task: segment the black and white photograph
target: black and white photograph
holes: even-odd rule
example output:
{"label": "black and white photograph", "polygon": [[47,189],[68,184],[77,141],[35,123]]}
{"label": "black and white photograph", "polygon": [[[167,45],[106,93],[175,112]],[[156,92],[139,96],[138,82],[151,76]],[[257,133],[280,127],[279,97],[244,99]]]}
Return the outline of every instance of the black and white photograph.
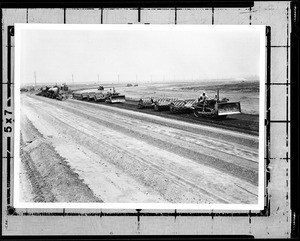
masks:
{"label": "black and white photograph", "polygon": [[15,126],[14,205],[21,208],[50,207],[110,208],[185,209],[260,210],[264,208],[265,177],[264,162],[265,139],[264,126],[266,65],[265,61],[266,31],[265,26],[237,25],[129,25],[108,24],[104,25],[74,24],[15,24]]}

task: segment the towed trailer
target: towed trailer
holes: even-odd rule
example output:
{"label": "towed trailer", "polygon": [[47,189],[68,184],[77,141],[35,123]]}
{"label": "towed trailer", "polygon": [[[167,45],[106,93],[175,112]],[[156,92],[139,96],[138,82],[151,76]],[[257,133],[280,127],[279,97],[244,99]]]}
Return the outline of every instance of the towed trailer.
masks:
{"label": "towed trailer", "polygon": [[141,98],[138,103],[138,107],[139,109],[146,108],[154,108],[155,103],[156,99],[152,97],[148,97],[144,98]]}
{"label": "towed trailer", "polygon": [[144,98],[141,98],[138,103],[138,107],[139,109],[146,108],[153,108],[157,111],[165,110],[169,110],[170,107],[169,106],[171,102],[177,100],[176,98],[159,98],[148,97]]}
{"label": "towed trailer", "polygon": [[73,94],[72,95],[74,99],[76,99],[83,100],[83,97],[81,93],[77,92],[73,92]]}
{"label": "towed trailer", "polygon": [[158,111],[163,110],[170,110],[170,111],[175,113],[179,112],[183,109],[187,109],[192,110],[188,107],[191,107],[194,102],[198,100],[194,99],[190,100],[179,100],[176,98],[161,98],[147,97],[145,98],[141,98],[138,103],[138,107],[139,109],[146,108],[153,108]]}
{"label": "towed trailer", "polygon": [[160,98],[156,99],[151,97],[141,98],[138,103],[138,108],[153,108],[158,111],[165,110],[170,110],[170,112],[175,114],[182,113],[187,113],[191,112],[197,117],[221,118],[225,118],[229,115],[240,114],[241,112],[241,106],[240,102],[233,102],[226,98],[220,100],[219,95],[219,90],[217,90],[217,96],[213,99],[208,99],[204,100],[198,99],[193,99],[179,100],[176,98]]}
{"label": "towed trailer", "polygon": [[121,94],[116,92],[114,88],[105,91],[103,86],[99,86],[99,88],[94,90],[85,90],[77,91],[73,92],[73,98],[76,99],[83,100],[85,99],[91,101],[89,100],[100,101],[104,101],[107,103],[121,103],[125,102],[125,95],[121,95]]}
{"label": "towed trailer", "polygon": [[170,110],[170,104],[174,101],[178,100],[178,98],[161,98],[157,99],[154,103],[154,107],[156,111],[169,110]]}
{"label": "towed trailer", "polygon": [[191,112],[193,111],[192,106],[199,101],[196,99],[188,99],[186,100],[177,100],[170,103],[170,111],[175,114],[182,113],[186,113]]}
{"label": "towed trailer", "polygon": [[93,100],[97,102],[98,101],[105,101],[105,94],[101,91],[97,91],[97,90],[93,92],[90,92],[89,95],[89,100]]}
{"label": "towed trailer", "polygon": [[88,92],[83,92],[81,93],[82,99],[88,99]]}

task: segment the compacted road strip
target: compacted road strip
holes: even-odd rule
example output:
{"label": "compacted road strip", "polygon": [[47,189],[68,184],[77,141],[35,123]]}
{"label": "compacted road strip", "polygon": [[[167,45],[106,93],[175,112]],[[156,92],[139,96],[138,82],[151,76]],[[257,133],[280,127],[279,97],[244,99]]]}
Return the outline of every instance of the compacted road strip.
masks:
{"label": "compacted road strip", "polygon": [[[167,202],[214,203],[257,203],[258,161],[258,137],[250,135],[177,121],[151,115],[73,100],[69,100],[62,102],[41,97],[23,95],[22,100],[22,112],[35,126],[45,138],[52,139],[52,144],[60,155],[64,157],[89,187],[105,202],[117,201],[128,202]],[[103,165],[109,167],[104,170]]]}
{"label": "compacted road strip", "polygon": [[[195,117],[192,113],[185,113],[175,114],[168,111],[157,111],[153,108],[145,108],[141,109],[137,108],[138,106],[138,101],[134,100],[126,99],[126,103],[115,103],[113,106],[117,108],[132,110],[136,112],[145,113],[177,120],[182,120],[189,123],[199,124],[209,126],[213,126],[225,129],[238,131],[238,132],[256,135],[260,134],[259,133],[259,115],[247,114],[243,113],[227,116],[227,118],[223,119],[199,118]],[[93,102],[101,105],[105,105],[105,103],[101,102]],[[91,101],[83,100],[85,102],[89,102]]]}

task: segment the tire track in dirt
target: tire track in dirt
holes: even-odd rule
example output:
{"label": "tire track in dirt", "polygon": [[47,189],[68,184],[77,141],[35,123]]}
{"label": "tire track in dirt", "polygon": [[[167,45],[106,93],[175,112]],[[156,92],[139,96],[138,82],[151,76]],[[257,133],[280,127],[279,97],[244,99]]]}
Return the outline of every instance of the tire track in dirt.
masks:
{"label": "tire track in dirt", "polygon": [[[128,172],[128,171],[134,176],[141,178],[145,178],[145,173],[146,172],[142,173],[139,171],[135,172],[134,168],[138,167],[137,168],[137,170],[144,170],[145,166],[146,166],[147,162],[151,161],[151,158],[144,161],[146,162],[142,163],[141,162],[144,156],[140,156],[135,153],[129,152],[126,148],[122,148],[122,143],[109,143],[102,139],[103,138],[103,133],[101,133],[101,128],[104,128],[101,123],[96,124],[94,121],[92,124],[90,120],[91,116],[86,117],[81,114],[81,117],[77,116],[72,116],[73,114],[74,114],[72,110],[72,113],[67,113],[64,111],[57,108],[57,109],[53,110],[53,107],[45,108],[48,106],[44,105],[45,109],[39,114],[46,115],[56,116],[52,118],[58,118],[57,122],[56,122],[58,126],[63,125],[70,125],[70,127],[69,128],[65,128],[65,132],[68,132],[67,135],[73,135],[67,130],[71,128],[75,128],[72,131],[75,138],[81,135],[85,134],[86,136],[87,142],[81,144],[87,145],[91,145],[93,149],[93,151],[97,152],[97,147],[99,150],[99,146],[103,146],[106,148],[103,148],[109,150],[108,156],[104,157],[107,158],[113,162],[117,165],[120,165],[119,160],[122,159],[119,152],[120,152],[120,147],[123,152],[123,157],[126,157],[127,162],[126,165],[123,165],[124,170]],[[170,173],[170,178],[173,182],[179,178],[180,180],[180,175],[177,175],[181,172],[179,168],[175,168],[173,162],[173,166],[168,163],[167,162],[164,166],[163,164],[163,160],[160,160],[159,166],[155,165],[162,170],[161,175],[153,175],[154,171],[153,172],[155,166],[153,162],[152,161],[150,169],[153,169],[148,172],[148,185],[152,186],[156,185],[160,187],[158,189],[161,193],[165,192],[164,196],[169,198],[170,201],[176,192],[183,193],[173,184],[175,183],[169,184],[167,183],[168,187],[172,186],[175,189],[170,193],[172,194],[168,194],[168,191],[173,188],[170,188],[166,191],[162,190],[164,189],[162,188],[166,186],[165,180],[161,179],[164,174],[166,177],[166,170],[168,170],[174,168],[176,169],[174,171],[177,176],[175,175],[176,178],[174,178],[174,173]],[[245,197],[245,191],[243,191],[235,189],[234,191],[235,191],[237,195],[232,195],[230,202],[238,202],[242,201],[247,203],[247,198],[249,198],[250,197]],[[209,189],[211,189],[215,190],[219,194],[223,192],[223,201],[224,199],[224,195],[226,196],[230,196],[230,195],[226,189],[222,190],[223,189],[221,183],[218,183],[219,187],[215,186],[208,182],[207,182],[201,186],[209,187]],[[192,180],[191,183],[200,183],[198,182],[202,180],[197,180],[194,175]],[[99,134],[100,132],[102,136],[99,140],[99,137],[95,136],[95,131],[97,134],[97,129]],[[91,140],[91,135],[94,139],[95,138],[93,142],[97,141],[96,146],[93,146],[93,144]],[[185,190],[187,187],[187,183],[185,183],[181,189],[185,187]],[[81,131],[83,132],[79,134],[78,128],[80,127]],[[237,182],[240,183],[239,179],[234,179],[236,183]],[[134,165],[127,160],[133,161],[131,160],[134,160]],[[202,197],[199,202],[205,202]],[[250,200],[251,204],[255,198],[256,200],[255,196],[254,199],[248,199]],[[77,123],[76,121],[75,124],[73,119],[77,119]],[[191,177],[185,177],[184,179],[186,180]],[[68,117],[70,117],[71,116],[72,121],[70,121]],[[216,197],[213,201],[214,204],[216,201]],[[92,129],[93,125],[95,125],[95,129]],[[191,195],[190,193],[186,193],[184,194]],[[156,176],[159,180],[155,180]],[[232,181],[232,180],[229,176],[228,178]],[[207,199],[206,197],[206,203],[209,198]],[[151,157],[155,159],[155,156]],[[185,171],[186,173],[186,169],[182,169]],[[227,175],[223,174],[221,175],[225,176]],[[180,186],[178,182],[177,186]],[[187,162],[186,158],[184,161]],[[60,122],[64,122],[65,123],[60,123]],[[103,129],[102,129],[103,132],[105,130]],[[114,146],[117,144],[117,147]],[[46,118],[50,118],[49,116]],[[189,165],[191,164],[189,161]],[[195,192],[195,188],[191,188],[194,189]],[[202,196],[203,194],[203,190],[202,192]],[[111,128],[110,131],[108,132],[111,132]],[[64,130],[64,128],[61,129]],[[178,158],[178,156],[175,157]],[[192,164],[193,165],[197,163]],[[98,125],[101,124],[100,126]],[[99,155],[101,154],[100,152]],[[181,163],[176,163],[179,164]],[[256,195],[251,195],[254,196]],[[176,199],[179,200],[181,199]],[[240,199],[239,201],[237,200]]]}
{"label": "tire track in dirt", "polygon": [[[67,101],[69,106],[75,107],[87,107],[90,109],[106,111],[113,112],[122,116],[136,119],[135,118],[156,124],[168,127],[173,127],[179,129],[188,131],[197,134],[201,134],[223,139],[229,138],[234,143],[238,143],[245,146],[254,147],[258,147],[258,136],[245,133],[242,133],[238,131],[228,130],[213,126],[203,125],[198,122],[194,123],[187,122],[185,119],[183,120],[175,118],[165,118],[165,116],[161,116],[158,114],[162,112],[152,111],[156,114],[138,112],[131,110],[126,109],[122,109],[120,104],[119,108],[113,107],[117,105],[117,104],[110,105],[108,104],[91,102],[73,99],[68,99]],[[50,100],[44,100],[49,103],[54,103]],[[58,105],[65,106],[61,101]],[[36,96],[30,96],[34,98]]]}
{"label": "tire track in dirt", "polygon": [[[224,141],[209,137],[176,129],[172,127],[167,127],[159,128],[158,124],[154,124],[147,122],[139,122],[135,119],[126,119],[122,116],[97,109],[91,111],[87,108],[83,109],[82,106],[78,105],[74,108],[62,104],[61,108],[67,111],[65,112],[67,113],[71,112],[80,116],[84,113],[90,121],[94,121],[96,123],[100,123],[106,127],[123,133],[130,136],[137,138],[157,147],[163,147],[167,150],[175,153],[181,156],[194,160],[194,161],[217,169],[250,182],[256,185],[258,184],[258,164],[257,166],[258,155],[251,148],[244,148],[239,144],[228,144],[228,139]],[[232,153],[232,149],[237,149],[236,153]],[[56,103],[51,102],[48,104],[52,104],[56,105]],[[218,149],[218,145],[224,147]],[[131,121],[135,129],[130,124]],[[148,128],[144,128],[146,124]],[[244,155],[239,154],[244,153]]]}
{"label": "tire track in dirt", "polygon": [[[109,118],[99,118],[89,115],[89,120],[96,123],[100,123],[106,127],[114,130],[118,130],[122,133],[126,135],[131,136],[144,141],[152,145],[159,147],[163,147],[167,150],[171,152],[175,153],[181,156],[191,159],[200,164],[205,164],[218,170],[222,171],[250,182],[254,184],[258,184],[258,167],[257,162],[254,162],[251,160],[240,158],[233,155],[227,155],[224,153],[218,153],[214,150],[208,149],[198,145],[192,142],[181,141],[177,139],[168,138],[171,140],[167,141],[165,135],[155,134],[155,136],[151,135],[151,132],[143,132],[139,129],[134,129],[121,123],[120,124],[116,117],[113,122],[109,121]],[[72,112],[80,116],[84,112],[80,110],[72,110]]]}
{"label": "tire track in dirt", "polygon": [[[54,116],[62,110],[55,108],[48,115],[46,109],[31,110],[35,107],[30,103],[23,103],[23,107],[22,109],[39,130],[43,130],[43,134],[46,142],[54,146],[56,151],[58,151],[60,155],[65,157],[67,162],[72,166],[72,170],[76,172],[93,191],[96,195],[100,195],[102,200],[106,202],[150,202],[167,202],[158,193],[143,186],[137,184],[131,177],[127,177],[122,171],[106,161],[108,158],[100,153],[94,153],[83,146],[88,146],[92,143],[95,144],[95,150],[99,151],[99,144],[94,143],[94,139],[89,138],[87,142],[77,141],[76,140],[83,134],[76,131],[76,128],[68,129],[63,123],[55,121]],[[64,121],[68,122],[69,117]],[[96,159],[92,157],[96,155]],[[75,140],[75,144],[72,141]]]}
{"label": "tire track in dirt", "polygon": [[[82,137],[75,142],[79,145],[87,146],[94,152],[96,153],[103,159],[109,160],[109,162],[114,164],[124,172],[130,173],[131,176],[133,176],[140,181],[142,185],[147,185],[160,193],[164,198],[170,202],[182,202],[182,199],[178,196],[188,197],[187,201],[190,202],[197,200],[201,203],[208,203],[217,201],[212,197],[204,195],[202,192],[199,199],[199,195],[195,195],[191,192],[189,192],[182,194],[182,190],[186,189],[186,186],[173,177],[168,177],[168,173],[165,173],[166,170],[157,165],[148,163],[148,161],[143,159],[143,157],[127,152],[125,149],[121,149],[113,144],[100,140],[96,137],[91,135],[92,130],[79,131],[80,121],[76,122],[76,127],[65,119],[65,122],[61,122],[61,118],[58,120],[56,120],[56,125],[61,127],[60,131],[66,130],[64,131],[71,139],[75,139],[79,136]],[[51,117],[47,115],[46,119],[50,119]],[[221,203],[227,203],[224,199]],[[218,201],[223,199],[217,197]],[[99,146],[103,147],[99,150]],[[169,179],[169,183],[165,181]],[[41,113],[42,116],[45,113]]]}
{"label": "tire track in dirt", "polygon": [[[111,121],[111,119],[114,119],[113,123],[131,130],[132,126],[136,126],[135,131],[139,131],[141,133],[145,133],[149,134],[153,133],[157,137],[158,135],[170,137],[170,142],[178,141],[178,139],[182,140],[181,144],[187,143],[190,145],[195,143],[198,148],[202,148],[206,149],[201,153],[210,152],[209,149],[214,151],[218,148],[218,152],[223,152],[217,157],[219,158],[225,154],[229,154],[231,159],[237,156],[240,162],[241,157],[249,161],[258,162],[258,157],[257,150],[252,148],[248,148],[237,143],[229,143],[228,140],[223,140],[219,138],[215,138],[203,135],[198,133],[196,134],[189,131],[183,130],[177,128],[159,125],[152,122],[146,121],[136,118],[128,117],[124,117],[120,115],[110,113],[107,110],[101,110],[101,112],[96,110],[89,110],[81,106],[77,106],[76,110],[83,112],[86,114],[94,117],[100,119],[107,121]],[[103,115],[103,111],[109,113],[108,115]]]}
{"label": "tire track in dirt", "polygon": [[[103,115],[103,111],[90,111],[79,106],[75,111],[79,111],[93,117],[98,121],[101,119],[106,126],[113,125],[116,127],[127,130],[127,132],[131,131],[141,135],[150,135],[154,139],[159,139],[163,141],[167,137],[169,142],[180,147],[186,147],[189,149],[193,149],[202,154],[208,153],[216,158],[224,160],[228,160],[241,166],[245,165],[245,167],[257,167],[258,157],[257,150],[240,145],[236,143],[229,143],[228,140],[223,140],[189,132],[184,130],[180,130],[172,127],[163,127],[160,125],[147,122],[131,118],[127,118],[117,115],[107,116]],[[135,126],[134,131],[132,130],[132,126]],[[111,124],[111,119],[115,120]],[[254,161],[254,165],[250,163]]]}

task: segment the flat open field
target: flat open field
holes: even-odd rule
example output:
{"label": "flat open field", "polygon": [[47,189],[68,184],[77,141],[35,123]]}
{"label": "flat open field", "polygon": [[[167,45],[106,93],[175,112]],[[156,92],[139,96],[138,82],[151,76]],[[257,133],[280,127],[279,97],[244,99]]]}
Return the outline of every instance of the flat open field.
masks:
{"label": "flat open field", "polygon": [[[228,124],[198,121],[185,115],[171,117],[164,113],[155,113],[151,110],[136,110],[134,102],[145,94],[152,96],[148,88],[142,86],[132,87],[115,88],[120,92],[131,98],[126,105],[108,105],[70,99],[60,101],[43,97],[28,93],[21,94],[21,164],[20,181],[21,201],[30,202],[69,202],[176,203],[243,204],[256,204],[258,200],[258,135],[246,128],[249,118],[239,117],[240,128],[247,131],[235,131],[234,125],[229,129],[219,128]],[[181,98],[177,94],[186,91],[181,89],[175,92],[174,97]],[[134,96],[128,93],[136,93],[137,88],[142,91]],[[196,92],[194,97],[198,97],[200,93]],[[235,117],[228,121],[234,122]],[[164,89],[164,94],[170,94]],[[207,88],[206,93],[211,94]],[[254,114],[253,120],[257,120]]]}

